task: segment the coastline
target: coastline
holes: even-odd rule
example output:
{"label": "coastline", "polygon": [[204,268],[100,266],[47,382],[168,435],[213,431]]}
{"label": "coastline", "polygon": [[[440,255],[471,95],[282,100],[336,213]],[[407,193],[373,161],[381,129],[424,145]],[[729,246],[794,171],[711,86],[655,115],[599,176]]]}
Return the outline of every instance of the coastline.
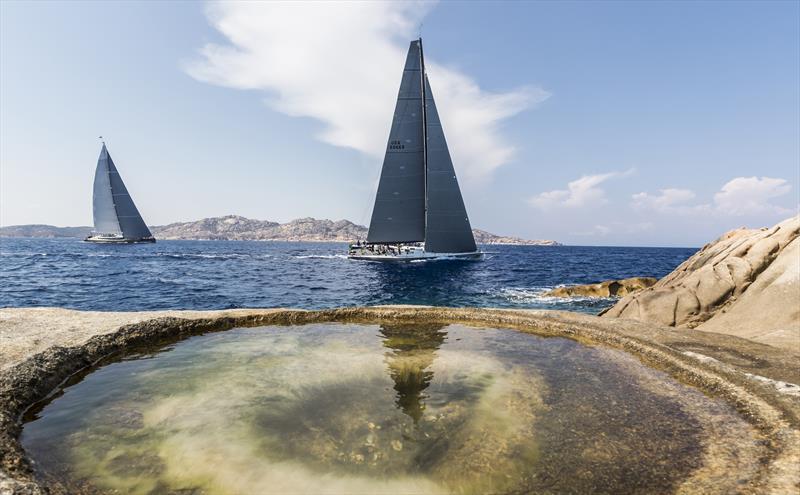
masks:
{"label": "coastline", "polygon": [[[198,238],[158,237],[156,241],[192,241],[215,242],[249,241],[258,242],[288,242],[321,243],[344,244],[354,242],[352,238],[332,239],[308,238],[275,238],[253,239],[203,238]],[[532,240],[531,241],[513,242],[475,242],[480,246],[536,246],[553,247],[568,246],[556,241],[544,240],[540,241]],[[0,235],[0,240],[5,239],[69,239],[82,240],[78,237],[64,236],[10,236]]]}
{"label": "coastline", "polygon": [[781,387],[781,383],[800,383],[800,373],[795,364],[798,356],[787,350],[713,332],[666,327],[625,319],[610,320],[576,313],[537,310],[461,309],[420,306],[382,306],[313,311],[289,309],[250,309],[211,311],[87,312],[54,308],[0,308],[0,419],[2,423],[0,493],[43,493],[18,442],[21,414],[34,403],[45,398],[67,378],[106,356],[143,344],[179,340],[191,335],[243,326],[281,325],[331,321],[378,322],[386,320],[431,321],[503,328],[543,335],[569,338],[589,344],[615,347],[640,358],[643,362],[730,404],[769,439],[771,447],[768,460],[752,491],[765,493],[789,492],[800,483],[800,476],[792,469],[800,460],[800,393],[793,387]]}

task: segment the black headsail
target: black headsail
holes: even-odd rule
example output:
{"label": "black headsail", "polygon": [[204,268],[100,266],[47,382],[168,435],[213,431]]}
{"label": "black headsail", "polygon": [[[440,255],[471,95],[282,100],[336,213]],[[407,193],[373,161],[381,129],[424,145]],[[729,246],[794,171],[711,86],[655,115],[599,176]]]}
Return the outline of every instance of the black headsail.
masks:
{"label": "black headsail", "polygon": [[104,143],[98,161],[95,177],[93,206],[95,225],[95,232],[102,234],[121,234],[125,239],[138,240],[151,238],[152,234],[146,225],[128,192],[126,187],[121,178]]}
{"label": "black headsail", "polygon": [[371,243],[417,242],[425,240],[425,180],[422,93],[422,74],[421,43],[418,39],[410,44],[398,96],[367,239]]}
{"label": "black headsail", "polygon": [[475,252],[477,248],[445,138],[443,130],[427,76],[425,76],[427,159],[426,169],[427,175],[427,211],[425,251],[435,253],[462,253]]}

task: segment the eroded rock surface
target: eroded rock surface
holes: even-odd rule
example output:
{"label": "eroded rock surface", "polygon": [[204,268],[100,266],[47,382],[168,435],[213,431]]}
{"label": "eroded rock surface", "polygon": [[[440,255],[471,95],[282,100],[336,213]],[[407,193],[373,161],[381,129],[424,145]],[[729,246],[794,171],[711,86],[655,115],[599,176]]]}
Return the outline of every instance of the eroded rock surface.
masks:
{"label": "eroded rock surface", "polygon": [[692,256],[671,273],[646,290],[626,296],[602,315],[606,317],[628,318],[670,326],[705,330],[736,335],[756,341],[800,351],[800,221],[800,216],[794,216],[770,228],[756,229],[738,229],[727,233]]}
{"label": "eroded rock surface", "polygon": [[609,280],[593,284],[578,285],[559,287],[545,293],[545,296],[554,297],[574,297],[578,296],[591,297],[622,297],[639,291],[652,286],[657,282],[657,279],[650,277],[634,277],[630,278],[615,280]]}
{"label": "eroded rock surface", "polygon": [[[688,329],[679,330],[631,320],[609,320],[588,315],[549,311],[523,311],[488,309],[386,306],[313,311],[272,309],[195,312],[160,312],[144,322],[140,313],[84,313],[55,308],[0,308],[0,329],[10,324],[16,331],[5,332],[5,345],[0,347],[0,355],[13,350],[0,374],[0,493],[77,493],[58,490],[57,483],[36,478],[31,464],[19,442],[21,413],[33,404],[43,399],[68,377],[106,356],[142,345],[170,342],[193,335],[239,327],[346,321],[392,323],[460,323],[480,326],[509,327],[543,336],[559,336],[590,343],[607,345],[635,355],[645,363],[656,367],[683,382],[693,385],[731,405],[759,431],[770,448],[760,457],[759,472],[753,476],[743,473],[742,493],[796,493],[800,480],[796,467],[800,458],[800,415],[795,397],[781,392],[763,379],[800,383],[795,356],[785,350],[725,335]],[[693,481],[711,479],[701,466],[676,492],[731,492],[731,490],[705,490]],[[136,429],[147,419],[134,407],[120,419],[124,428]],[[709,448],[703,465],[712,468],[718,463],[731,464],[724,454]],[[716,420],[701,422],[708,426],[708,435],[715,435],[726,426]],[[586,459],[598,461],[600,452],[587,445]],[[394,452],[405,452],[408,446],[399,442],[390,446]],[[46,334],[48,345],[43,351],[38,338]],[[622,386],[627,380],[614,380]]]}

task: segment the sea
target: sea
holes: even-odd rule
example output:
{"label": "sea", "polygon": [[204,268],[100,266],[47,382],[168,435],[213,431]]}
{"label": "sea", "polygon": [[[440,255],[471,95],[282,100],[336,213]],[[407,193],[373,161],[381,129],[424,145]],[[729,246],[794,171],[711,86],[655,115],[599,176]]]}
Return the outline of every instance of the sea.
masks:
{"label": "sea", "polygon": [[266,242],[258,241],[160,241],[154,244],[104,245],[86,243],[76,239],[33,239],[1,238],[0,243],[0,307],[63,307],[83,310],[126,311],[177,309],[218,309],[284,307],[309,309],[394,304],[551,309],[596,313],[615,303],[612,298],[552,298],[543,293],[559,285],[581,284],[637,276],[663,277],[695,252],[695,248],[547,246],[481,246],[487,253],[482,261],[436,260],[405,263],[385,263],[348,260],[345,243]]}

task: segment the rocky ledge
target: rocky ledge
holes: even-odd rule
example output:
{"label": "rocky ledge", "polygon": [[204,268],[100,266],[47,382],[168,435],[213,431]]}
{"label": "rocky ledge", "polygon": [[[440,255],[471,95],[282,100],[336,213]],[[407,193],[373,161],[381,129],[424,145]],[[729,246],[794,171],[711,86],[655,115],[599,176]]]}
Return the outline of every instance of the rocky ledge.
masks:
{"label": "rocky ledge", "polygon": [[[742,485],[742,491],[750,493],[796,493],[800,483],[800,473],[795,469],[800,461],[800,388],[791,383],[800,383],[800,372],[796,365],[797,355],[785,350],[725,335],[688,329],[678,329],[628,320],[609,320],[593,316],[551,311],[525,311],[459,308],[405,307],[348,308],[322,311],[286,310],[282,309],[193,312],[112,313],[75,311],[53,308],[0,309],[0,493],[38,494],[59,492],[58,485],[37,478],[18,440],[21,431],[20,416],[33,404],[44,399],[67,378],[105,357],[147,344],[172,342],[191,335],[245,326],[297,324],[340,321],[375,323],[390,321],[460,323],[477,326],[511,329],[543,335],[569,338],[592,344],[610,346],[638,356],[642,361],[731,404],[765,439],[759,455],[761,471]],[[709,453],[709,466],[714,464],[713,453]]]}
{"label": "rocky ledge", "polygon": [[627,295],[602,315],[608,318],[628,318],[672,327],[689,328],[729,334],[789,349],[800,354],[800,231],[800,216],[794,216],[770,228],[733,230],[706,246],[652,286],[644,290]]}
{"label": "rocky ledge", "polygon": [[564,298],[573,297],[597,297],[601,298],[616,297],[621,297],[644,289],[650,287],[656,283],[657,279],[650,277],[634,277],[630,278],[615,280],[609,280],[593,284],[577,285],[558,287],[543,294],[548,297],[560,297]]}

